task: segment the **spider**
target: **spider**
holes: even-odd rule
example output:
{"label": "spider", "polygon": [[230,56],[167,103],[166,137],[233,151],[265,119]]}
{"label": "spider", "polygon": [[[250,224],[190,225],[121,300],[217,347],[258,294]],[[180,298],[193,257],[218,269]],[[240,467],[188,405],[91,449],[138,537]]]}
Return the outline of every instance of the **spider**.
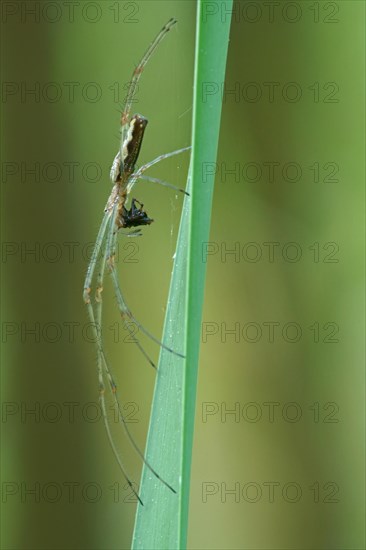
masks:
{"label": "spider", "polygon": [[[121,290],[115,264],[115,254],[118,232],[121,228],[129,229],[151,224],[153,220],[149,218],[141,203],[136,199],[132,199],[130,208],[125,207],[129,194],[138,179],[143,179],[169,187],[188,195],[186,191],[166,182],[144,175],[146,170],[161,161],[190,149],[186,147],[160,156],[136,170],[136,165],[148,119],[139,114],[130,115],[132,102],[139,79],[148,61],[160,43],[177,21],[173,18],[166,23],[148,48],[133,72],[121,114],[121,144],[112,164],[110,177],[113,187],[105,207],[103,217],[92,253],[84,284],[83,298],[86,306],[97,349],[97,369],[99,385],[99,398],[103,420],[110,445],[124,477],[131,490],[141,505],[143,503],[131,480],[121,459],[112,436],[106,409],[105,395],[105,379],[107,379],[118,414],[119,420],[134,449],[155,477],[174,493],[175,489],[156,472],[135,442],[122,412],[122,406],[117,394],[117,389],[103,347],[100,331],[102,316],[102,295],[105,269],[109,271],[117,301],[119,312],[130,335],[134,337],[131,327],[132,321],[140,331],[156,343],[173,354],[184,357],[157,339],[138,322],[127,305]],[[157,368],[137,339],[133,337],[134,342],[153,368]],[[99,271],[94,277],[100,251],[101,255]],[[91,295],[94,278],[96,282],[94,301]],[[129,234],[140,235],[140,229],[135,229]]]}

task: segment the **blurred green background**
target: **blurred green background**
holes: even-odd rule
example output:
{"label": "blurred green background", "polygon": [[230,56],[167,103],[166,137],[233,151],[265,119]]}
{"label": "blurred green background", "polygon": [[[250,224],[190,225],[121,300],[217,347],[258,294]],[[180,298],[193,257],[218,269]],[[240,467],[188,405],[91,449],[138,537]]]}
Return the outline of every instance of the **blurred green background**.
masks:
{"label": "blurred green background", "polygon": [[[202,93],[224,93],[224,98],[204,313],[191,490],[189,548],[304,549],[364,549],[364,122],[364,2],[245,2],[235,3],[225,87],[214,79]],[[81,296],[88,257],[110,188],[109,169],[118,146],[118,109],[133,67],[162,24],[174,15],[179,22],[152,60],[142,78],[134,108],[149,118],[140,162],[189,144],[195,31],[195,2],[79,2],[74,9],[64,3],[3,2],[2,11],[2,548],[109,549],[129,548],[135,511],[95,411],[98,394],[95,357]],[[156,335],[161,333],[182,200],[173,192],[142,181],[133,192],[156,222],[138,239],[120,239],[119,272],[127,302],[138,319]],[[144,446],[155,375],[118,326],[118,316],[111,284],[104,291],[106,346],[137,442]],[[182,155],[154,167],[150,174],[184,187],[189,160]],[[134,479],[138,482],[142,465],[117,430],[118,446]],[[220,2],[209,2],[206,17],[226,17]],[[158,349],[148,341],[145,348],[157,359]]]}

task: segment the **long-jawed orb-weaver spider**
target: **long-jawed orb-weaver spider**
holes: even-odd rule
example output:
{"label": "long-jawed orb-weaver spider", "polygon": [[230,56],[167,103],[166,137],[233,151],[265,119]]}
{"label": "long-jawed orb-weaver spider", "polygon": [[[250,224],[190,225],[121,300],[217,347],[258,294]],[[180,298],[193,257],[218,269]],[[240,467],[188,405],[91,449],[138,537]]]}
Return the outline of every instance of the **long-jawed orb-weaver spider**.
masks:
{"label": "long-jawed orb-weaver spider", "polygon": [[[153,221],[143,209],[143,205],[134,198],[131,202],[131,207],[127,209],[126,204],[129,194],[138,179],[144,179],[153,183],[158,183],[189,195],[186,191],[168,183],[145,175],[146,170],[161,161],[190,149],[186,147],[160,156],[136,170],[136,165],[148,119],[138,114],[130,116],[131,107],[137,85],[145,66],[157,47],[171,28],[175,25],[176,21],[173,17],[164,26],[146,51],[133,73],[124,103],[121,118],[121,145],[111,167],[110,176],[113,187],[105,208],[103,217],[91,257],[84,284],[83,298],[87,309],[97,349],[97,368],[99,383],[99,397],[102,415],[109,442],[124,477],[139,502],[143,504],[122,462],[111,433],[105,399],[105,377],[109,384],[119,419],[134,449],[155,477],[174,493],[175,489],[161,477],[146,459],[134,440],[122,411],[122,407],[108,361],[105,354],[101,338],[102,300],[103,285],[106,266],[110,274],[120,314],[130,335],[138,348],[152,366],[157,368],[134,335],[129,323],[133,323],[141,332],[168,351],[180,357],[184,356],[165,345],[146,330],[136,319],[127,305],[121,290],[115,264],[115,253],[119,228],[134,228],[151,224]],[[93,300],[92,293],[93,280],[95,280],[95,294]],[[139,235],[141,231],[135,229],[132,234]],[[99,263],[99,270],[94,278],[97,263]],[[101,251],[101,260],[97,261]]]}

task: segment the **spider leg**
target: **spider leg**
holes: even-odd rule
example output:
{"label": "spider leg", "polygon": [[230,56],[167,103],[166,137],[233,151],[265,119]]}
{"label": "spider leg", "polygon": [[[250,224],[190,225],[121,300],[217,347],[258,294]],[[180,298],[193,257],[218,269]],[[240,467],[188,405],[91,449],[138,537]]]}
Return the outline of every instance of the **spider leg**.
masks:
{"label": "spider leg", "polygon": [[121,117],[121,121],[122,133],[120,150],[122,159],[122,146],[127,136],[131,107],[137,86],[142,73],[147,63],[157,47],[171,28],[174,26],[177,21],[175,18],[171,18],[162,28],[161,30],[147,49],[133,72],[124,103],[124,108]]}
{"label": "spider leg", "polygon": [[[133,322],[147,337],[163,348],[177,356],[184,358],[185,356],[166,345],[148,331],[144,327],[134,316],[128,307],[120,287],[117,273],[114,261],[117,237],[117,232],[111,223],[109,230],[109,236],[107,236],[106,255],[108,268],[112,279],[117,302],[121,317],[124,321],[129,320]],[[140,347],[141,351],[143,350],[144,356],[146,352]]]}
{"label": "spider leg", "polygon": [[[145,459],[144,454],[136,443],[129,429],[122,411],[121,402],[117,393],[117,386],[114,380],[103,348],[100,333],[98,338],[97,327],[101,327],[102,301],[101,295],[106,262],[106,249],[101,260],[101,267],[97,279],[97,288],[95,312],[95,321],[94,325],[95,329],[94,335],[96,339],[98,351],[98,372],[100,392],[100,400],[103,418],[109,441],[125,478],[128,484],[141,504],[143,504],[139,496],[133,487],[125,468],[120,459],[111,434],[104,398],[105,388],[103,377],[102,368],[104,368],[108,380],[115,405],[117,409],[120,422],[123,426],[124,430],[134,449],[151,472],[157,478],[173,492],[176,492],[172,486],[162,478],[149,462]],[[90,303],[88,304],[91,309],[90,316],[94,318],[94,311]],[[149,361],[149,357],[145,354]]]}
{"label": "spider leg", "polygon": [[91,259],[87,269],[86,277],[84,283],[83,293],[83,297],[85,304],[90,303],[90,299],[91,285],[96,265],[98,260],[98,256],[101,249],[104,238],[107,228],[108,221],[110,216],[110,212],[105,212],[94,246],[92,253]]}
{"label": "spider leg", "polygon": [[123,233],[124,236],[129,237],[141,237],[143,234],[140,228],[138,228],[136,229],[131,231],[127,233]]}
{"label": "spider leg", "polygon": [[[97,345],[98,357],[97,364],[97,368],[99,384],[99,400],[102,413],[103,421],[109,442],[122,473],[131,490],[142,506],[143,503],[136,490],[134,489],[133,484],[120,458],[119,454],[112,437],[110,426],[106,409],[105,398],[105,388],[102,365],[107,365],[103,349],[100,341],[101,335],[98,333],[96,320],[94,314],[94,310],[90,300],[86,304],[87,306],[89,317],[91,321],[93,336]],[[107,367],[105,370],[111,384],[114,383],[109,371]],[[99,310],[101,313],[101,305]]]}
{"label": "spider leg", "polygon": [[[161,161],[191,149],[191,146],[187,146],[189,147],[182,148],[169,153],[166,153],[159,156],[141,167],[135,172],[131,176],[128,182],[127,187],[127,193],[129,193],[136,182],[146,170],[153,166]],[[182,189],[177,189],[186,194],[188,194]]]}
{"label": "spider leg", "polygon": [[[117,219],[117,203],[112,212],[110,223],[108,229],[106,241],[105,256],[105,264],[108,265],[109,271],[111,270],[111,266],[114,262],[116,246],[114,244],[113,248],[111,244],[111,240],[117,236],[116,217]],[[139,341],[135,336],[133,331],[129,323],[125,322],[124,326],[128,332],[133,342],[144,356],[152,367],[156,370],[158,369]],[[123,320],[127,321],[126,316]],[[135,321],[130,318],[129,321]],[[118,294],[117,296],[117,304],[118,302]]]}
{"label": "spider leg", "polygon": [[[121,408],[120,401],[117,396],[117,388],[115,384],[112,388],[112,392],[114,397],[114,401],[117,408],[119,414],[119,418],[132,445],[137,454],[139,455],[143,462],[156,478],[158,479],[168,488],[174,493],[176,493],[176,491],[169,483],[164,480],[152,466],[149,461],[145,458],[144,454],[140,449],[136,443],[129,429]],[[139,499],[140,503],[142,501]]]}
{"label": "spider leg", "polygon": [[189,197],[189,193],[183,189],[173,185],[160,179],[144,175],[141,175],[137,178],[154,183],[159,184],[163,186],[168,187],[175,190],[183,193]]}
{"label": "spider leg", "polygon": [[[100,330],[101,312],[101,294],[103,282],[105,258],[104,253],[102,259],[100,271],[98,277],[97,298],[97,316],[95,317],[93,308],[90,297],[91,289],[91,285],[95,269],[98,259],[98,255],[104,239],[110,217],[110,212],[105,212],[92,253],[91,260],[88,267],[84,285],[83,297],[87,308],[88,314],[92,329],[94,339],[97,345],[98,353],[97,368],[99,384],[99,398],[103,420],[109,442],[124,477],[131,490],[141,504],[143,503],[135,489],[120,458],[112,437],[106,410],[104,393],[105,389],[102,366],[102,359],[104,355],[100,340],[100,331],[98,334],[98,326]],[[108,369],[106,371],[108,376]]]}

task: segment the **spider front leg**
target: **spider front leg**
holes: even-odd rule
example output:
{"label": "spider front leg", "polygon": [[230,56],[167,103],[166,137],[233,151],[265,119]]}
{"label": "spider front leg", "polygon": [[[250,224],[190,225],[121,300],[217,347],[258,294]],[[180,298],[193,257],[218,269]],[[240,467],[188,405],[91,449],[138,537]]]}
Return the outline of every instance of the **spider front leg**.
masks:
{"label": "spider front leg", "polygon": [[[148,61],[158,46],[165,36],[177,22],[176,18],[171,18],[162,28],[161,30],[147,49],[144,54],[139,63],[134,69],[128,89],[126,98],[125,98],[123,111],[121,115],[122,138],[121,145],[125,142],[128,132],[130,120],[130,113],[133,100],[138,84],[140,78]],[[121,159],[122,157],[122,149],[121,151]]]}

